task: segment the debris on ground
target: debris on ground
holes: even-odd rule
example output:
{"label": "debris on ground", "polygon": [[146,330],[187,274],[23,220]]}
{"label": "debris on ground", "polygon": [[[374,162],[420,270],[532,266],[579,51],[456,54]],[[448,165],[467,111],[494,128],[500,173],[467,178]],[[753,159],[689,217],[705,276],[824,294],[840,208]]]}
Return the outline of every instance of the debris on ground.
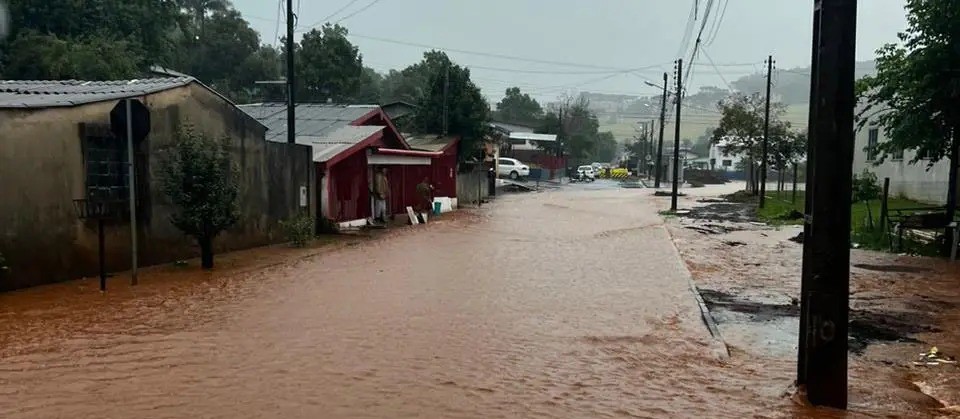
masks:
{"label": "debris on ground", "polygon": [[[668,197],[672,196],[672,192],[662,191],[656,191],[653,196],[664,197]],[[682,197],[686,196],[686,194],[678,192],[678,196]]]}
{"label": "debris on ground", "polygon": [[747,245],[745,244],[747,243],[740,241],[727,240],[722,242],[726,245],[733,247],[743,246]]}
{"label": "debris on ground", "polygon": [[953,357],[947,356],[941,353],[935,345],[928,351],[919,355],[919,359],[913,362],[914,365],[921,366],[936,366],[944,364],[957,364],[957,361]]}
{"label": "debris on ground", "polygon": [[804,242],[804,234],[805,233],[801,232],[795,236],[787,240],[789,240],[789,241],[801,244]]}
{"label": "debris on ground", "polygon": [[790,210],[779,214],[777,214],[774,218],[778,220],[785,221],[799,220],[804,218],[804,214],[794,209]]}

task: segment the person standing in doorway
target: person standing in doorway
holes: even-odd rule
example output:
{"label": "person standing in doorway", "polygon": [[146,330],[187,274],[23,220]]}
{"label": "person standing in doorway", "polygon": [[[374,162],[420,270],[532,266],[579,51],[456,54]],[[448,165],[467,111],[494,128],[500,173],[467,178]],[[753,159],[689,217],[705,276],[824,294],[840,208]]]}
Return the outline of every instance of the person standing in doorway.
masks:
{"label": "person standing in doorway", "polygon": [[387,178],[388,169],[384,167],[379,169],[375,175],[374,180],[374,218],[375,220],[385,224],[387,216],[387,200],[389,199],[390,189],[389,182]]}
{"label": "person standing in doorway", "polygon": [[421,198],[421,205],[417,205],[420,212],[432,210],[433,197],[432,197],[434,189],[433,185],[430,184],[428,177],[424,177],[423,181],[416,186],[417,191]]}

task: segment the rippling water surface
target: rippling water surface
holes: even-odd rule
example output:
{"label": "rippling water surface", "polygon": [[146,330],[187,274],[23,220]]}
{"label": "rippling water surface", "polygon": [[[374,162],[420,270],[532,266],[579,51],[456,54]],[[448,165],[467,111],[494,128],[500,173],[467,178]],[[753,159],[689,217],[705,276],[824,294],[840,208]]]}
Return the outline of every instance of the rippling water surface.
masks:
{"label": "rippling water surface", "polygon": [[425,418],[770,417],[807,417],[782,395],[793,376],[792,363],[717,359],[688,286],[686,271],[648,199],[633,189],[509,195],[480,211],[448,215],[425,227],[395,230],[376,240],[261,269],[235,270],[230,275],[183,272],[133,288],[119,286],[102,296],[88,284],[71,283],[0,295],[0,418],[224,418],[269,417],[296,418]]}

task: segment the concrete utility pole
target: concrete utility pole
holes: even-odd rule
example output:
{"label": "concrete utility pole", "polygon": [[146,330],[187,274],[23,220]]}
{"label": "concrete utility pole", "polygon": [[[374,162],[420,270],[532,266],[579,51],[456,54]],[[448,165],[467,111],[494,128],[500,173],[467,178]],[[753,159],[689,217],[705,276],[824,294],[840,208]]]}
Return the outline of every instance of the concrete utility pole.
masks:
{"label": "concrete utility pole", "polygon": [[665,122],[666,105],[668,78],[668,73],[663,73],[663,91],[661,109],[660,118],[659,137],[656,155],[655,184],[655,188],[659,188],[662,174],[662,159]]}
{"label": "concrete utility pole", "polygon": [[803,263],[797,385],[811,404],[846,409],[848,401],[847,395],[849,292],[851,175],[854,149],[855,59],[857,0],[815,0],[811,91],[806,200],[803,251]]}
{"label": "concrete utility pole", "polygon": [[768,152],[771,98],[772,70],[773,60],[772,56],[768,56],[767,65],[766,95],[765,110],[764,133],[762,144],[760,184],[759,208],[764,208],[765,204],[765,198],[767,174],[768,166],[767,167]]}
{"label": "concrete utility pole", "polygon": [[676,211],[678,203],[679,171],[680,137],[681,107],[683,87],[682,77],[683,59],[677,59],[677,72],[675,77],[677,85],[675,97],[676,103],[675,137],[673,163],[672,180],[671,211]]}
{"label": "concrete utility pole", "polygon": [[295,123],[295,96],[294,37],[294,25],[293,0],[287,0],[287,8],[286,19],[287,33],[285,41],[286,46],[287,86],[287,115],[288,119],[287,130],[287,142],[291,144],[295,143],[296,136]]}

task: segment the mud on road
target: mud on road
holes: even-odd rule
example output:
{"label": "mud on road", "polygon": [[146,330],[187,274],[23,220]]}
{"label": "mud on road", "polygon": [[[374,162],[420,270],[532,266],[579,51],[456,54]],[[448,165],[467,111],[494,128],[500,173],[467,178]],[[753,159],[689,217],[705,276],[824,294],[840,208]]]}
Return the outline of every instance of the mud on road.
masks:
{"label": "mud on road", "polygon": [[[960,401],[960,380],[954,378],[960,371],[956,365],[915,366],[917,355],[935,346],[947,354],[960,354],[960,334],[956,325],[960,315],[960,269],[946,261],[853,250],[851,256],[850,373],[852,411],[861,413],[911,417],[934,417],[959,413],[955,407]],[[801,229],[791,226],[776,228],[757,222],[749,204],[724,201],[718,197],[705,199],[686,198],[680,206],[690,211],[671,221],[668,227],[732,353],[744,357],[789,363],[795,363],[799,322],[799,297],[802,244],[791,241]]]}

